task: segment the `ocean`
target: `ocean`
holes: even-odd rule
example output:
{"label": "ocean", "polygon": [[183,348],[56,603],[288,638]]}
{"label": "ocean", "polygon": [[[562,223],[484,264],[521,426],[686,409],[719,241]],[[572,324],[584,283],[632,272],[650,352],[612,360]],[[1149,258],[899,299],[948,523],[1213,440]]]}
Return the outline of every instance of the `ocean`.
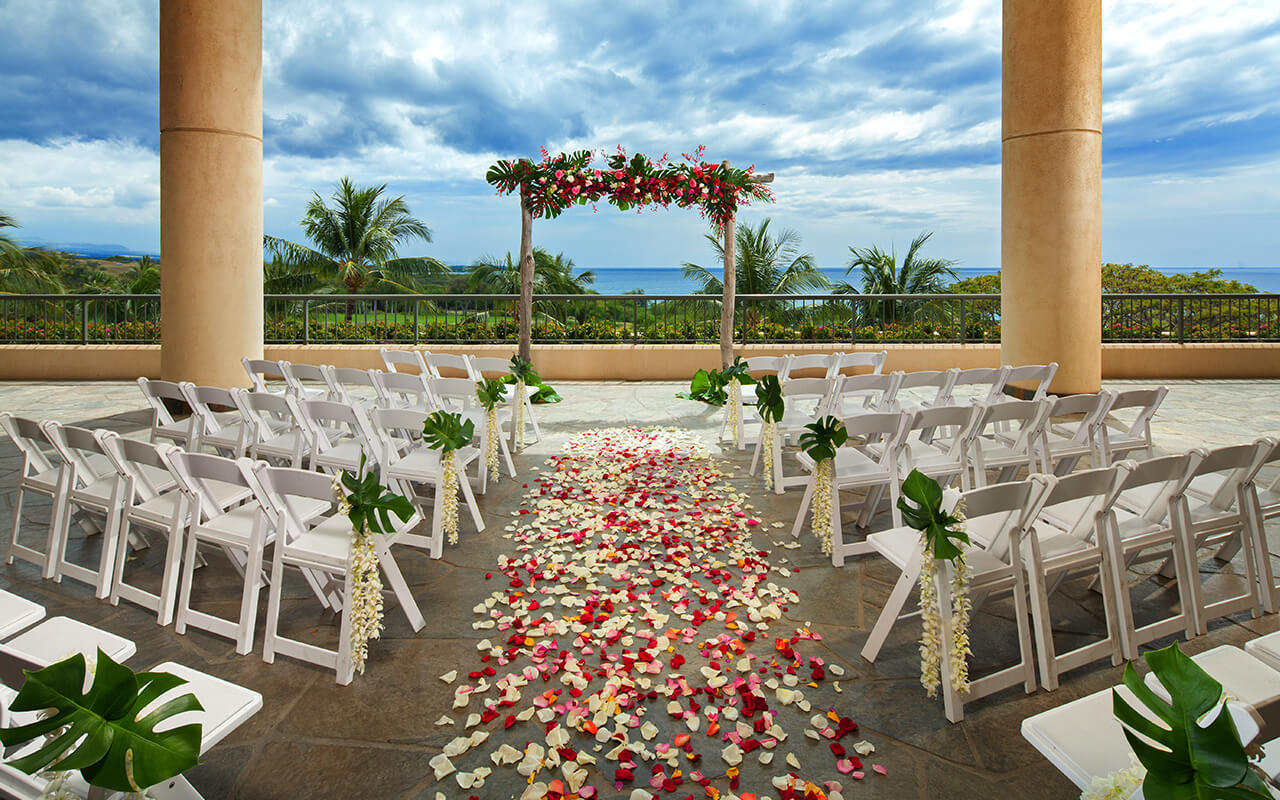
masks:
{"label": "ocean", "polygon": [[[697,284],[685,280],[680,267],[604,267],[594,269],[597,278],[591,288],[602,294],[620,294],[642,288],[645,294],[687,294],[697,290]],[[1222,267],[1223,279],[1234,279],[1254,286],[1262,293],[1280,293],[1280,267]],[[998,272],[999,267],[955,267],[960,279]],[[822,267],[822,271],[830,281],[848,280],[858,286],[857,275],[846,277],[843,267]],[[1166,274],[1185,273],[1208,269],[1207,267],[1157,267],[1158,271]]]}

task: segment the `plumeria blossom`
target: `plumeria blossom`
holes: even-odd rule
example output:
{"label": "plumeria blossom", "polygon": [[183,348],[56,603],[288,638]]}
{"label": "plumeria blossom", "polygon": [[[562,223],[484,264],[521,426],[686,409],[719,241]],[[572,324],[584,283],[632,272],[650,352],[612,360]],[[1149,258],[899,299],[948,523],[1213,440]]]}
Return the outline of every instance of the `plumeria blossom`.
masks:
{"label": "plumeria blossom", "polygon": [[442,477],[440,484],[439,496],[437,500],[441,507],[442,528],[449,544],[456,545],[459,540],[459,524],[458,507],[459,475],[456,456],[452,450],[441,454]]}
{"label": "plumeria blossom", "polygon": [[742,403],[741,384],[737,378],[733,378],[728,382],[729,400],[726,406],[729,426],[731,430],[733,444],[736,450],[742,446],[742,434],[740,429],[741,419],[741,409]]}
{"label": "plumeria blossom", "polygon": [[[353,665],[356,672],[363,674],[368,654],[368,641],[379,637],[382,630],[383,610],[382,586],[377,549],[373,531],[359,530],[353,525],[351,533],[352,539],[351,564],[351,621],[350,640]],[[340,515],[350,514],[351,506],[339,477],[335,476],[332,484]]]}
{"label": "plumeria blossom", "polygon": [[[761,527],[744,495],[727,482],[702,441],[686,431],[629,428],[591,431],[573,438],[540,472],[503,534],[513,543],[492,574],[504,584],[475,605],[473,627],[487,637],[476,644],[479,664],[458,670],[454,704],[466,722],[431,764],[446,798],[476,787],[495,769],[513,770],[526,781],[523,800],[595,798],[603,791],[629,793],[630,798],[748,797],[741,772],[748,767],[775,770],[754,790],[782,800],[840,799],[840,783],[804,775],[826,770],[834,779],[846,764],[860,772],[871,744],[856,741],[857,723],[833,710],[815,708],[815,688],[844,669],[803,652],[808,642],[822,637],[806,628],[782,627],[783,614],[799,597],[775,579],[793,574],[770,563],[768,551],[757,549],[751,533]],[[475,752],[491,732],[521,726],[505,742],[480,755]],[[827,746],[800,759],[794,748],[808,739]]]}

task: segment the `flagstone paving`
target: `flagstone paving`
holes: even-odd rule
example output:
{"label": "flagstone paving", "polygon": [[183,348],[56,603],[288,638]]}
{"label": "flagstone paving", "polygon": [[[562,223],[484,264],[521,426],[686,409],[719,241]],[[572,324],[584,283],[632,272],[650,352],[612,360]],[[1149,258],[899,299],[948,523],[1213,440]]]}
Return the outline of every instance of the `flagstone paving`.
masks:
{"label": "flagstone paving", "polygon": [[[437,562],[412,549],[396,555],[428,622],[416,634],[392,604],[382,639],[371,643],[367,671],[346,688],[334,685],[332,673],[283,657],[264,665],[259,644],[250,656],[236,656],[231,642],[198,630],[179,636],[127,602],[113,608],[76,581],[44,582],[30,564],[0,565],[0,586],[46,604],[50,615],[68,615],[135,640],[139,655],[129,662],[136,670],[173,659],[261,691],[265,708],[206,757],[188,777],[208,797],[465,797],[518,797],[528,782],[511,767],[495,769],[482,786],[464,792],[452,774],[437,782],[430,764],[462,731],[468,709],[453,710],[456,688],[483,667],[481,640],[504,645],[508,632],[473,628],[475,606],[497,590],[511,594],[510,578],[499,569],[499,558],[522,558],[551,544],[532,533],[505,531],[525,495],[557,480],[543,463],[568,441],[591,427],[678,425],[712,444],[720,425],[720,411],[674,397],[677,383],[560,384],[565,403],[537,409],[545,438],[517,456],[518,480],[505,478],[480,499],[488,528],[477,536],[463,514],[461,542]],[[841,780],[845,797],[977,797],[1001,792],[1067,798],[1079,795],[1018,733],[1023,717],[1119,682],[1120,670],[1103,662],[1066,674],[1059,690],[1025,695],[1017,688],[968,704],[962,724],[946,724],[939,701],[928,700],[918,682],[917,626],[905,623],[893,632],[875,665],[857,655],[897,572],[872,558],[857,559],[842,569],[832,569],[807,531],[796,550],[785,548],[800,492],[772,495],[746,470],[751,453],[713,449],[716,465],[755,508],[750,547],[768,553],[760,568],[795,597],[769,626],[769,644],[807,631],[794,647],[812,679],[813,658],[821,659],[825,674],[815,687],[801,686],[815,713],[830,708],[860,728],[839,740],[846,748],[863,739],[876,746],[861,782],[839,773],[828,742],[804,737],[810,714],[781,708],[772,689],[768,700],[788,738],[777,746],[773,769],[759,769],[757,749],[744,760],[741,790],[778,799],[779,790],[757,782],[790,770],[814,780]],[[1153,427],[1162,450],[1228,444],[1280,433],[1279,382],[1176,381]],[[0,410],[139,434],[149,421],[135,386],[128,383],[0,383]],[[652,764],[639,759],[633,782],[614,790],[615,764],[585,770],[601,797],[629,797],[633,784],[666,798],[703,797],[690,772],[699,768],[722,790],[728,787],[721,751],[726,742],[707,739],[705,710],[692,740],[701,763],[679,756],[682,784],[671,794],[650,788]],[[1017,655],[1008,609],[994,603],[974,616],[975,670]],[[300,582],[287,586],[282,625],[293,634],[331,643],[337,629]],[[239,577],[214,555],[198,575],[193,600],[196,607],[231,615],[238,607]],[[533,720],[503,728],[504,718],[468,729],[493,731],[487,742],[455,760],[461,771],[475,771],[500,744],[546,743],[546,728]],[[1064,642],[1101,627],[1101,603],[1083,589],[1055,599],[1056,631]],[[1243,615],[1212,623],[1210,634],[1186,645],[1191,653],[1278,629],[1280,621]],[[710,679],[694,668],[710,665],[696,644],[732,632],[720,619],[675,648],[690,658],[680,671],[705,693]],[[0,531],[10,525],[17,454],[7,441],[0,444]],[[658,697],[646,715],[660,730],[652,741],[632,734],[652,751],[691,724],[667,715],[667,697]],[[513,710],[550,688],[563,691],[552,706],[567,702],[559,674],[544,684],[539,671]],[[23,529],[30,536],[47,524],[47,503],[24,507]],[[136,554],[135,573],[158,572],[152,547]],[[606,763],[589,738],[576,733],[571,746]],[[1153,580],[1147,602],[1157,606],[1164,595]],[[794,752],[803,769],[782,767],[787,752]],[[528,659],[497,669],[489,684]],[[844,670],[838,695],[831,664]],[[438,677],[454,669],[460,676],[450,685]],[[886,768],[883,776],[868,771],[873,762]],[[457,724],[436,726],[444,714]]]}

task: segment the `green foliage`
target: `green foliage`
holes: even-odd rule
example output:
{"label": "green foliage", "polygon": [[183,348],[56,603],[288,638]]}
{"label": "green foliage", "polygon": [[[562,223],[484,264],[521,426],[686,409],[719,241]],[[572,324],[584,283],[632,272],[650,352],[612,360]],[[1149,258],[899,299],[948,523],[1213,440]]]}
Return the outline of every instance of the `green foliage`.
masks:
{"label": "green foliage", "polygon": [[940,560],[951,560],[960,555],[961,551],[955,542],[969,543],[969,538],[965,532],[957,527],[962,520],[943,510],[943,491],[938,482],[917,470],[913,469],[902,485],[902,494],[897,505],[902,512],[904,521],[911,527],[923,532],[936,558]]}
{"label": "green foliage", "polygon": [[532,362],[522,358],[517,354],[513,354],[510,360],[511,373],[518,379],[522,381],[527,385],[534,385],[542,382],[540,377],[534,368]]}
{"label": "green foliage", "polygon": [[446,454],[467,446],[474,437],[474,422],[468,418],[465,422],[457,412],[435,411],[424,420],[424,441],[430,448],[440,450]]}
{"label": "green foliage", "polygon": [[689,391],[676,393],[678,397],[694,400],[717,406],[723,406],[727,400],[727,393],[724,388],[727,384],[722,373],[717,370],[698,369],[692,379]]}
{"label": "green foliage", "polygon": [[[1221,798],[1244,800],[1273,797],[1251,765],[1227,709],[1219,708],[1225,702],[1222,686],[1174,645],[1144,654],[1146,661],[1173,701],[1167,704],[1149,688],[1130,663],[1125,666],[1123,682],[1159,721],[1159,725],[1128,704],[1113,688],[1113,712],[1124,727],[1125,738],[1147,771],[1142,790],[1147,800],[1207,800]],[[1217,707],[1219,713],[1205,726],[1200,722]]]}
{"label": "green foliage", "polygon": [[[861,271],[861,291],[865,294],[936,294],[944,291],[948,280],[954,280],[957,276],[952,268],[956,262],[952,260],[919,257],[919,251],[931,237],[933,232],[923,232],[910,242],[907,253],[899,266],[895,250],[883,252],[875,244],[868,248],[849,247],[852,257],[846,271],[846,275],[857,269]],[[867,310],[869,318],[880,321],[913,319],[912,307],[899,301],[874,302]],[[858,292],[849,282],[840,282],[833,291],[842,294],[853,294]]]}
{"label": "green foliage", "polygon": [[[586,270],[574,275],[575,263],[561,252],[553,255],[543,248],[535,247],[533,251],[534,267],[533,294],[586,294],[591,292],[590,285],[595,282],[596,275],[594,271]],[[466,291],[490,294],[520,294],[521,278],[519,261],[509,250],[501,259],[485,256],[469,267],[466,278]]]}
{"label": "green foliage", "polygon": [[370,530],[377,533],[389,533],[395,529],[389,517],[393,513],[403,522],[413,516],[414,508],[410,501],[403,496],[392,492],[378,482],[376,473],[365,470],[366,457],[362,448],[358,476],[344,470],[340,474],[339,479],[344,489],[350,509],[348,516],[355,530],[360,533]]}
{"label": "green foliage", "polygon": [[[1227,293],[1258,293],[1257,287],[1235,280],[1222,279],[1222,270],[1216,268],[1199,271],[1166,275],[1146,265],[1105,263],[1101,268],[1101,281],[1104,294],[1151,293],[1181,293],[1204,294]],[[956,280],[944,290],[951,293],[999,293],[1001,288],[1001,275],[997,273]]]}
{"label": "green foliage", "polygon": [[781,389],[781,385],[777,376],[771,374],[763,376],[757,383],[756,393],[757,397],[756,405],[762,419],[772,422],[780,422],[785,412],[785,405]]}
{"label": "green foliage", "polygon": [[78,770],[89,784],[122,793],[152,787],[195,766],[200,752],[201,724],[188,724],[157,733],[156,726],[179,713],[204,710],[193,694],[181,694],[143,715],[143,710],[160,696],[186,681],[169,673],[135,673],[99,650],[92,684],[87,692],[83,691],[86,663],[80,653],[40,670],[30,673],[10,707],[15,712],[53,710],[52,715],[30,724],[0,730],[0,741],[6,748],[50,736],[42,747],[23,757],[13,760],[10,765],[30,775],[51,767],[59,771]]}
{"label": "green foliage", "polygon": [[487,409],[492,409],[498,406],[503,400],[506,393],[506,382],[501,379],[488,379],[477,382],[477,396],[482,406]]}
{"label": "green foliage", "polygon": [[[797,294],[811,290],[827,288],[828,282],[818,268],[812,253],[799,253],[801,238],[797,232],[787,229],[775,236],[769,230],[771,219],[765,218],[756,226],[741,224],[736,227],[735,240],[735,290],[737,294]],[[700,283],[699,293],[722,295],[723,283],[724,244],[719,237],[709,234],[705,238],[711,245],[721,266],[717,272],[690,262],[683,265],[685,279]]]}
{"label": "green foliage", "polygon": [[838,448],[844,445],[848,438],[848,433],[842,421],[832,416],[826,416],[816,422],[806,425],[806,432],[800,435],[798,443],[801,449],[816,462],[835,458]]}
{"label": "green foliage", "polygon": [[949,293],[964,294],[999,294],[1001,290],[1001,274],[997,272],[992,274],[986,274],[960,279],[955,281],[946,287],[945,291]]}
{"label": "green foliage", "polygon": [[561,402],[563,398],[558,393],[552,386],[540,382],[537,386],[537,392],[531,396],[531,402],[535,404],[548,404]]}
{"label": "green foliage", "polygon": [[747,362],[739,355],[731,365],[725,368],[720,374],[724,384],[727,385],[732,379],[737,379],[740,385],[751,385],[756,383],[755,379],[749,374]]}

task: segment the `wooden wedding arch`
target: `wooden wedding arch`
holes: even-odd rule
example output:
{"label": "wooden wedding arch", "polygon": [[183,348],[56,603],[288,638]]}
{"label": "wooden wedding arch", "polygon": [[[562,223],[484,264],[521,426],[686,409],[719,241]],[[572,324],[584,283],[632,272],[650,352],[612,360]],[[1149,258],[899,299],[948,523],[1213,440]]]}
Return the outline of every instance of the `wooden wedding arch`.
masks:
{"label": "wooden wedding arch", "polygon": [[497,161],[486,173],[486,181],[497,188],[499,194],[519,193],[521,210],[519,330],[519,357],[531,361],[532,313],[534,270],[532,227],[534,218],[555,218],[573,205],[593,204],[603,200],[622,210],[649,206],[697,208],[723,238],[724,268],[720,337],[722,367],[734,361],[733,338],[736,272],[736,211],[754,200],[772,203],[773,195],[768,186],[774,175],[754,173],[754,165],[745,169],[733,168],[728,161],[717,163],[705,161],[703,146],[690,153],[683,154],[683,161],[673,162],[665,155],[655,161],[639,153],[628,156],[621,146],[599,166],[592,166],[596,153],[586,150],[552,155],[544,150],[540,162],[527,159]]}

